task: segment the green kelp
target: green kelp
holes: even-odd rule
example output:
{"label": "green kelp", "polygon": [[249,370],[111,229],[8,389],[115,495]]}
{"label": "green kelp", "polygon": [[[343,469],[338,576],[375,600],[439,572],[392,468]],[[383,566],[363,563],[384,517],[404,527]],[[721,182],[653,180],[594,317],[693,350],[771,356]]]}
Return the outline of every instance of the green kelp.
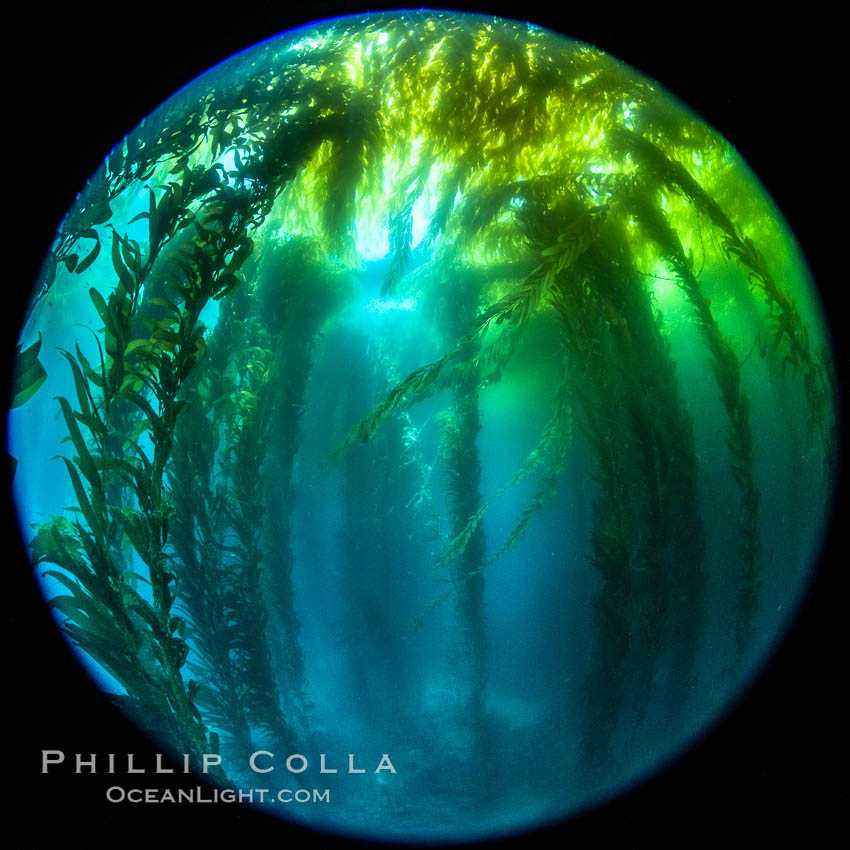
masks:
{"label": "green kelp", "polygon": [[[831,483],[828,462],[836,439],[831,357],[807,272],[782,219],[728,142],[652,83],[595,49],[516,22],[435,12],[404,12],[335,20],[262,43],[194,82],[117,144],[64,219],[38,281],[18,349],[18,380],[10,419],[23,519],[33,525],[32,556],[62,627],[121,704],[171,752],[225,757],[217,781],[247,782],[246,758],[257,749],[350,753],[361,741],[412,766],[408,774],[354,783],[340,807],[314,815],[316,824],[381,838],[475,838],[573,812],[673,754],[724,706],[762,659],[806,575]],[[39,444],[53,464],[26,447],[30,416],[56,422]],[[555,720],[559,741],[545,752],[543,719]],[[71,321],[51,323],[53,302],[65,305]],[[773,517],[809,511],[779,531]],[[538,755],[552,773],[533,776]]]}

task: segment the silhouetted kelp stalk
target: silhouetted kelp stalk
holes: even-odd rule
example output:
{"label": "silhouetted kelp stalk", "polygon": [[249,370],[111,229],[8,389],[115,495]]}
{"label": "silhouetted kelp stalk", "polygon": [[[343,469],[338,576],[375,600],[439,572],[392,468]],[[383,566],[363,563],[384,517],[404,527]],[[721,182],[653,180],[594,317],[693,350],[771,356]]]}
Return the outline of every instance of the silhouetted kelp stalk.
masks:
{"label": "silhouetted kelp stalk", "polygon": [[789,365],[794,375],[801,372],[809,406],[810,424],[822,432],[829,430],[825,418],[830,401],[828,382],[823,366],[811,353],[808,332],[789,292],[778,285],[771,274],[766,259],[753,242],[729,217],[681,164],[665,155],[659,146],[636,134],[619,128],[612,135],[613,143],[634,156],[641,165],[647,185],[658,184],[684,195],[698,211],[703,212],[722,234],[723,248],[728,258],[749,269],[748,282],[753,291],[760,291],[768,307],[767,320],[775,327],[770,345],[762,348],[761,355],[778,357],[784,370]]}
{"label": "silhouetted kelp stalk", "polygon": [[[184,600],[198,626],[197,638],[207,686],[200,692],[213,720],[244,749],[253,734],[288,751],[294,744],[294,729],[304,727],[308,707],[293,588],[290,515],[294,504],[292,466],[300,441],[300,422],[314,336],[346,290],[344,277],[329,270],[312,242],[265,242],[258,259],[252,258],[249,271],[254,280],[224,302],[195,396],[201,417],[205,407],[210,411],[205,421],[185,420],[186,438],[203,477],[217,479],[216,490],[207,497],[218,510],[207,510],[187,492],[187,515],[204,528],[212,515],[218,520],[214,535],[216,551],[198,565],[190,548],[183,565],[207,593],[189,592]],[[197,485],[190,471],[175,465],[173,485],[182,491]],[[197,441],[206,429],[211,432],[206,451],[197,452]]]}
{"label": "silhouetted kelp stalk", "polygon": [[448,542],[434,565],[439,568],[447,567],[462,554],[471,536],[482,522],[489,506],[520,482],[544,468],[545,472],[531,501],[522,512],[514,528],[496,552],[490,555],[486,564],[496,562],[520,542],[539,511],[554,498],[557,482],[566,464],[569,449],[572,443],[572,414],[568,399],[567,387],[565,380],[556,392],[555,409],[538,442],[506,484],[502,485],[490,499],[480,501],[479,507],[467,520],[461,529]]}
{"label": "silhouetted kelp stalk", "polygon": [[688,688],[700,623],[700,590],[703,584],[702,533],[697,500],[696,460],[691,425],[680,398],[668,342],[662,333],[661,320],[635,270],[618,220],[609,218],[588,250],[559,277],[551,299],[561,318],[572,394],[578,399],[582,426],[592,453],[599,494],[594,502],[593,561],[603,582],[594,604],[597,614],[598,634],[595,658],[588,673],[586,696],[597,709],[587,715],[584,750],[595,764],[604,765],[610,758],[613,737],[627,693],[634,724],[639,724],[653,692],[653,679],[669,627],[685,651],[674,651],[675,687]]}
{"label": "silhouetted kelp stalk", "polygon": [[172,536],[180,574],[180,600],[190,618],[194,656],[189,665],[203,683],[197,698],[207,720],[228,736],[232,747],[242,764],[258,742],[289,750],[294,744],[293,730],[283,716],[266,631],[267,614],[262,594],[264,499],[265,480],[261,471],[265,451],[263,398],[268,395],[269,354],[258,346],[263,341],[252,321],[244,318],[252,298],[242,289],[221,305],[219,318],[204,362],[195,375],[186,395],[188,404],[179,425],[169,485],[179,516]]}
{"label": "silhouetted kelp stalk", "polygon": [[220,315],[216,332],[211,339],[203,362],[184,387],[183,397],[187,404],[178,422],[172,459],[168,473],[168,485],[175,512],[170,538],[179,572],[179,606],[188,620],[187,638],[191,647],[188,662],[189,669],[202,685],[196,691],[195,700],[206,721],[224,735],[223,745],[227,745],[242,763],[254,750],[236,644],[245,612],[238,606],[234,591],[237,571],[224,564],[225,549],[221,545],[227,533],[227,493],[225,483],[220,480],[221,448],[225,426],[225,408],[232,405],[233,377],[229,372],[231,339],[227,333],[228,318]]}
{"label": "silhouetted kelp stalk", "polygon": [[[416,672],[406,660],[406,612],[410,606],[417,569],[417,547],[410,544],[415,535],[415,508],[412,497],[419,485],[416,466],[410,462],[405,435],[407,422],[394,416],[370,444],[346,454],[340,465],[343,514],[340,530],[342,560],[338,579],[348,626],[343,634],[348,669],[346,686],[353,699],[354,710],[369,728],[392,740],[404,735],[411,717],[411,690],[417,686]],[[380,338],[365,337],[355,329],[344,328],[339,340],[350,360],[338,403],[349,420],[361,409],[366,400],[386,391],[394,353],[387,350]],[[349,356],[357,351],[369,351],[371,356]]]}
{"label": "silhouetted kelp stalk", "polygon": [[[481,341],[472,339],[457,356],[458,374],[452,385],[450,412],[443,422],[443,460],[447,482],[447,499],[450,517],[450,534],[454,538],[465,531],[470,519],[478,514],[481,506],[481,465],[477,440],[481,428],[478,393],[481,376],[477,360]],[[469,690],[467,712],[477,752],[486,751],[481,745],[487,737],[486,686],[488,675],[488,646],[484,599],[485,583],[483,568],[486,555],[486,541],[481,525],[477,524],[465,534],[464,544],[450,565],[455,587],[456,601],[468,662]],[[474,276],[450,268],[446,270],[452,281],[451,297],[442,300],[437,312],[438,322],[448,340],[457,339],[476,317],[480,296],[480,281]]]}
{"label": "silhouetted kelp stalk", "polygon": [[738,608],[736,638],[737,663],[742,663],[751,640],[752,620],[755,612],[760,578],[759,551],[759,506],[760,494],[753,477],[753,447],[750,423],[750,401],[741,389],[740,366],[729,339],[722,334],[711,310],[710,303],[703,294],[692,267],[673,228],[651,197],[633,191],[624,202],[625,207],[634,214],[644,231],[658,245],[663,257],[694,309],[694,320],[710,356],[710,366],[721,394],[721,399],[729,421],[729,431],[726,443],[732,457],[732,474],[740,493],[740,518],[738,528],[740,562],[738,580]]}
{"label": "silhouetted kelp stalk", "polygon": [[268,628],[275,675],[292,723],[305,725],[308,707],[303,655],[299,641],[300,626],[295,609],[293,577],[294,565],[292,519],[296,501],[293,470],[302,437],[301,425],[316,341],[324,325],[340,310],[352,293],[354,283],[347,272],[329,262],[316,240],[293,238],[285,240],[268,240],[263,246],[255,272],[256,281],[248,321],[253,329],[244,342],[266,346],[265,383],[258,404],[264,490],[260,495],[265,505],[263,539],[264,561],[263,586],[269,617]]}
{"label": "silhouetted kelp stalk", "polygon": [[[294,751],[295,736],[289,721],[285,718],[266,631],[267,617],[262,592],[261,571],[265,565],[270,570],[276,569],[276,564],[264,564],[264,546],[263,534],[266,517],[266,482],[263,470],[267,441],[269,416],[264,408],[271,388],[269,382],[271,353],[256,344],[262,340],[251,322],[246,322],[241,339],[235,334],[236,352],[234,362],[238,375],[233,404],[228,413],[222,462],[222,476],[228,483],[226,506],[228,530],[222,544],[226,554],[225,568],[235,573],[231,578],[233,593],[231,621],[234,625],[234,657],[239,670],[241,688],[248,721],[273,747],[285,752]],[[293,681],[291,686],[295,691],[303,687],[303,682]],[[290,703],[288,690],[282,703]],[[281,687],[289,688],[291,684],[285,680]]]}

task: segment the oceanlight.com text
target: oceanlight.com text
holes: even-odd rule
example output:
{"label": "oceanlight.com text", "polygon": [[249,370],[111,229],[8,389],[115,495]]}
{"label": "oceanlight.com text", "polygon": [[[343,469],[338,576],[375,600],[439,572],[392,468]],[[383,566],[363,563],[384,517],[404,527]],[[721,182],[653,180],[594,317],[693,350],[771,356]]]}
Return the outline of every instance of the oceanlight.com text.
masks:
{"label": "oceanlight.com text", "polygon": [[271,789],[240,789],[226,788],[222,789],[199,786],[190,789],[128,788],[116,785],[106,789],[106,801],[113,803],[239,803],[259,804],[270,803],[330,803],[330,789],[282,789],[275,791]]}

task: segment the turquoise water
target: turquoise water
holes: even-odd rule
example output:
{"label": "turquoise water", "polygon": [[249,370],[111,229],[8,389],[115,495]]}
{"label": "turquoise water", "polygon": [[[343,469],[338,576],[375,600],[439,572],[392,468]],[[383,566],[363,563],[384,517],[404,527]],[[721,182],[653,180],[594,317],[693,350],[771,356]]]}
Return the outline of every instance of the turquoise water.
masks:
{"label": "turquoise water", "polygon": [[[674,511],[673,529],[642,500],[648,479],[637,426],[600,402],[585,402],[593,359],[561,348],[557,312],[547,305],[528,320],[509,360],[485,365],[472,389],[456,376],[437,392],[385,420],[371,441],[328,460],[340,440],[413,369],[441,358],[488,305],[522,284],[530,269],[525,244],[514,248],[516,266],[506,275],[470,252],[461,270],[417,231],[405,273],[392,296],[380,294],[389,263],[373,257],[390,248],[355,244],[363,263],[343,262],[293,211],[301,202],[296,194],[254,233],[256,248],[234,295],[205,304],[207,354],[180,388],[190,405],[181,412],[163,483],[166,504],[175,506],[165,550],[177,562],[173,615],[188,622],[172,631],[189,649],[181,680],[200,683],[193,697],[207,729],[218,731],[227,779],[252,787],[244,755],[254,748],[303,753],[314,766],[321,751],[336,765],[356,751],[370,774],[308,777],[330,791],[332,802],[302,815],[310,825],[382,838],[470,840],[557,820],[629,785],[692,741],[747,682],[793,614],[821,533],[830,477],[823,474],[830,424],[812,436],[809,404],[800,377],[757,349],[764,307],[749,299],[746,273],[710,246],[700,279],[726,334],[734,335],[756,448],[751,470],[760,498],[761,577],[746,650],[736,650],[738,492],[729,468],[726,415],[682,290],[658,280],[635,290],[655,297],[676,371],[674,399],[692,428],[697,528],[684,532],[675,496],[658,487],[661,504]],[[116,285],[108,227],[98,225],[104,250],[82,277],[62,268],[21,335],[24,349],[42,334],[40,358],[48,379],[10,418],[10,450],[19,460],[15,494],[23,526],[38,523],[80,501],[56,454],[73,455],[54,396],[77,397],[62,347],[96,364],[103,321],[88,291],[94,285],[106,298]],[[592,440],[604,412],[621,441],[632,553],[624,570],[636,588],[618,609],[632,640],[619,662],[605,636],[612,582],[601,561],[603,453]],[[652,555],[658,534],[685,551],[702,537],[701,578],[673,600],[698,623],[684,689],[676,646],[677,606],[642,580],[655,563],[672,576],[679,554]],[[150,251],[146,211],[151,193],[141,180],[129,183],[111,203],[112,226]],[[572,368],[568,410],[554,430],[567,458],[551,486],[546,473],[559,470],[554,441],[540,463],[515,482],[555,411],[555,390]],[[788,248],[784,266],[807,321],[813,349],[824,341],[810,282],[799,258]],[[116,531],[112,556],[143,578],[124,578],[141,599],[155,606],[148,564],[134,542]],[[440,563],[440,556],[472,513],[461,497],[487,509],[462,558],[482,545],[477,566]],[[232,627],[226,654],[244,680],[229,689],[203,619],[215,610]],[[86,662],[104,690],[135,696],[132,673]],[[219,591],[242,593],[240,606],[196,602],[190,587],[213,574]],[[525,510],[539,501],[532,524],[512,549],[490,564]],[[141,721],[166,748],[180,752],[180,733],[150,715]],[[601,325],[594,332],[616,376],[629,365]],[[203,518],[214,521],[212,554],[196,541],[199,569],[179,540],[204,535]],[[632,386],[610,377],[622,405],[656,393],[653,383]],[[112,507],[145,513],[138,492],[126,489],[105,499]],[[279,698],[263,706],[244,697],[245,688],[265,689],[270,671]],[[597,715],[621,687],[627,696],[607,729]],[[164,671],[154,640],[137,657],[144,671]],[[661,635],[648,631],[644,606],[666,612]],[[135,436],[141,455],[154,458],[154,438],[148,428]],[[221,705],[237,694],[245,723],[227,719]],[[655,339],[634,313],[620,313],[632,333]],[[302,238],[321,246],[305,260],[290,250]],[[451,312],[462,282],[473,308]],[[371,772],[386,751],[398,772]],[[587,273],[598,271],[609,247],[587,260]],[[61,591],[60,578],[43,584],[48,598]],[[607,681],[593,683],[599,667],[616,671]],[[228,494],[228,508],[215,508],[216,489]],[[676,708],[666,697],[679,689],[687,694]],[[126,437],[140,421],[128,412]],[[470,424],[470,397],[481,427]],[[256,582],[245,570],[260,563]],[[691,221],[678,230],[687,243]],[[217,155],[232,170],[236,158]],[[249,630],[265,617],[266,631]]]}

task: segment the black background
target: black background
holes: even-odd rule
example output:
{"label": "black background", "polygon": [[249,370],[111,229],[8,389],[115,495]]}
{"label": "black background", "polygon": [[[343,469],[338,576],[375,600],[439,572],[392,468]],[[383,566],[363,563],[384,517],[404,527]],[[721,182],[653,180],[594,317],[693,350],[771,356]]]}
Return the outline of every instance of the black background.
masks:
{"label": "black background", "polygon": [[[7,27],[7,47],[22,50],[6,77],[2,125],[7,144],[2,186],[7,218],[4,246],[5,350],[8,359],[27,290],[61,217],[112,145],[173,91],[225,57],[272,34],[312,20],[385,6],[319,1],[289,9],[256,9],[278,4],[233,3],[226,5],[136,3],[128,6],[68,3],[60,10],[36,4],[19,7],[20,19]],[[845,362],[840,289],[848,282],[841,255],[848,238],[839,232],[841,202],[846,200],[846,154],[838,129],[846,110],[833,39],[838,24],[815,4],[800,4],[795,15],[776,16],[771,5],[743,12],[723,3],[628,7],[598,3],[556,12],[537,3],[481,3],[469,9],[533,21],[589,42],[626,61],[673,91],[732,141],[777,201],[802,245],[826,303],[840,364]],[[684,844],[707,838],[764,841],[801,827],[812,841],[841,825],[847,796],[837,778],[846,751],[838,684],[846,671],[846,638],[841,623],[846,606],[838,575],[847,553],[845,530],[834,520],[812,588],[788,637],[751,692],[682,760],[633,793],[536,837],[594,846],[612,841],[621,847]],[[97,846],[128,837],[177,843],[178,834],[195,843],[241,836],[244,840],[317,847],[321,840],[240,806],[108,804],[103,798],[110,776],[72,776],[68,770],[39,774],[41,749],[61,749],[69,753],[149,753],[153,750],[98,695],[54,628],[37,591],[7,503],[5,544],[10,556],[5,573],[6,660],[13,665],[6,696],[8,741],[3,754],[10,818],[41,838],[83,839]],[[144,786],[181,785],[146,776]],[[842,488],[836,521],[844,504]]]}

